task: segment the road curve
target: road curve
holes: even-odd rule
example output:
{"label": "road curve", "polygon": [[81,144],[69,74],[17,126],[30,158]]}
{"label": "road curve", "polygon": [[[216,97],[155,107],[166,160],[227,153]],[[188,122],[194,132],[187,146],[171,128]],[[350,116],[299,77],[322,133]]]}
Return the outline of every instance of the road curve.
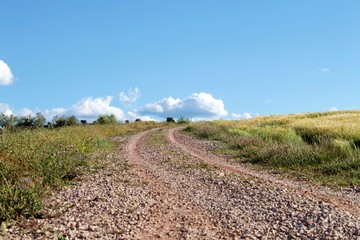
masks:
{"label": "road curve", "polygon": [[261,173],[250,169],[238,164],[229,163],[226,159],[217,156],[211,155],[193,147],[193,146],[185,141],[190,139],[178,133],[185,127],[176,127],[178,128],[173,128],[168,131],[168,139],[174,144],[178,146],[185,152],[206,162],[207,163],[225,171],[245,177],[255,178],[262,182],[280,186],[293,189],[299,192],[299,194],[303,195],[313,200],[318,201],[323,201],[334,206],[335,207],[340,208],[350,213],[360,217],[360,206],[348,199],[346,199],[342,196],[340,197],[335,195],[328,192],[324,193],[312,188],[304,186],[298,183],[292,181],[280,179],[275,176],[270,175],[263,172]]}
{"label": "road curve", "polygon": [[[198,148],[199,142],[180,133],[181,128],[168,128],[146,132],[134,137],[135,141],[131,143],[133,160],[138,172],[145,173],[142,178],[159,193],[161,199],[167,199],[169,204],[179,203],[178,208],[168,211],[169,216],[176,216],[176,212],[181,212],[182,217],[172,218],[176,227],[180,221],[183,225],[183,231],[178,231],[174,238],[201,239],[254,239],[266,236],[271,239],[280,238],[326,238],[331,239],[336,238],[349,239],[356,238],[359,233],[359,219],[355,208],[326,195],[315,193],[310,189],[299,187],[291,183],[238,166],[229,163]],[[166,231],[174,230],[174,225],[169,224],[161,236],[167,236]],[[164,219],[169,219],[158,213],[157,218]]]}
{"label": "road curve", "polygon": [[351,201],[346,205],[347,197],[340,201],[330,193],[317,192],[310,187],[298,186],[294,183],[278,179],[271,175],[249,169],[239,164],[235,164],[213,155],[210,150],[213,143],[196,139],[181,133],[181,128],[158,128],[133,135],[117,137],[118,150],[100,158],[104,165],[85,174],[71,185],[55,192],[45,200],[42,219],[30,219],[17,223],[8,223],[0,233],[0,239],[55,239],[61,237],[68,239],[360,239],[360,219]]}

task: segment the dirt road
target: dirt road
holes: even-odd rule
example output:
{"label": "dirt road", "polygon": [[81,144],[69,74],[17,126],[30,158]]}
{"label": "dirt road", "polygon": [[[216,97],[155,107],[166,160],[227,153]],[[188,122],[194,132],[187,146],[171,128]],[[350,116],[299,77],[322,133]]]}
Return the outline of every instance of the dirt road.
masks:
{"label": "dirt road", "polygon": [[119,150],[108,158],[107,167],[85,176],[73,186],[52,195],[46,202],[45,215],[51,217],[29,221],[22,226],[16,225],[8,227],[8,239],[21,239],[52,238],[61,236],[71,239],[91,239],[95,238],[108,239],[358,239],[360,223],[358,204],[360,198],[356,192],[343,192],[335,193],[326,188],[308,186],[292,182],[267,173],[256,171],[246,166],[235,163],[228,159],[213,155],[211,151],[218,143],[194,139],[183,134],[177,129],[156,129],[141,133],[129,138],[118,137]]}

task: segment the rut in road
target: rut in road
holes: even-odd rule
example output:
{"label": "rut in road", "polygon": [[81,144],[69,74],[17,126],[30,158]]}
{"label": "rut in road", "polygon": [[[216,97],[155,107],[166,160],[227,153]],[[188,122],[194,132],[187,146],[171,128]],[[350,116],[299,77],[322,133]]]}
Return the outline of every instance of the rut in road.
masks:
{"label": "rut in road", "polygon": [[[259,238],[265,236],[269,238],[341,238],[348,239],[355,238],[359,233],[359,219],[355,214],[351,214],[330,202],[321,201],[312,195],[305,195],[297,188],[288,188],[277,182],[270,183],[262,178],[245,173],[225,164],[219,163],[219,160],[194,151],[198,142],[186,137],[186,143],[179,144],[178,129],[159,129],[139,134],[134,137],[130,143],[131,161],[142,179],[150,185],[161,199],[155,209],[152,222],[155,227],[147,231],[147,238],[156,233],[160,237],[172,236],[176,238],[199,239]],[[172,209],[169,205],[177,206]],[[164,213],[163,208],[169,210]],[[158,223],[163,227],[157,227]]]}
{"label": "rut in road", "polygon": [[[195,207],[191,205],[185,200],[175,191],[167,186],[165,182],[158,180],[156,176],[151,172],[152,168],[146,160],[147,153],[142,155],[137,151],[141,146],[146,138],[147,135],[159,129],[155,129],[142,133],[138,134],[132,138],[129,144],[129,152],[131,157],[130,161],[137,173],[152,189],[152,196],[157,202],[150,209],[152,216],[149,221],[145,224],[142,232],[137,237],[144,239],[162,238],[169,239],[180,239],[190,234],[194,237],[215,237],[217,231],[211,231],[217,228],[216,227],[209,216]],[[145,154],[145,159],[142,158]]]}
{"label": "rut in road", "polygon": [[[147,131],[131,136],[120,136],[115,139],[119,149],[102,158],[104,166],[85,174],[71,185],[51,194],[44,202],[44,219],[28,219],[22,223],[11,223],[7,226],[6,235],[0,231],[0,238],[17,239],[56,239],[60,236],[70,239],[358,239],[360,234],[360,221],[358,216],[330,202],[319,201],[318,195],[309,197],[301,189],[275,181],[264,181],[265,174],[257,172],[246,172],[242,166],[231,164],[210,154],[210,150],[214,147],[212,142],[195,139],[185,135],[176,129],[163,128]],[[353,200],[360,202],[357,194]]]}
{"label": "rut in road", "polygon": [[269,174],[257,172],[241,165],[232,163],[223,158],[207,153],[198,149],[192,145],[186,142],[191,142],[189,137],[179,134],[179,131],[183,129],[183,127],[169,129],[168,135],[168,139],[174,144],[180,147],[184,152],[200,159],[209,164],[225,171],[245,177],[255,178],[262,182],[285,187],[290,188],[297,191],[310,199],[323,201],[334,206],[335,207],[340,208],[359,217],[360,215],[360,210],[359,201],[354,201],[346,196],[338,196],[327,189],[324,191],[319,191],[319,189],[315,189],[308,186],[299,184],[292,181],[280,179]]}

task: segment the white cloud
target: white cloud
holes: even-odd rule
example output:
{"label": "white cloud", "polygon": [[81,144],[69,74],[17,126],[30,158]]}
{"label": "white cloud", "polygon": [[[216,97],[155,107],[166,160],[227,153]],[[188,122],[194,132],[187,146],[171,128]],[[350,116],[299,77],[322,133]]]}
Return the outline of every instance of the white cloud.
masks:
{"label": "white cloud", "polygon": [[334,106],[330,108],[329,107],[329,111],[338,111],[338,108]]}
{"label": "white cloud", "polygon": [[235,119],[247,119],[252,118],[252,115],[249,113],[238,114],[236,113],[232,113],[232,117]]}
{"label": "white cloud", "polygon": [[266,101],[265,99],[265,104],[268,104],[273,102],[273,100],[271,99],[267,99]]}
{"label": "white cloud", "polygon": [[35,116],[34,112],[30,109],[28,108],[23,108],[18,111],[16,113],[17,116],[27,116],[32,115],[30,116]]}
{"label": "white cloud", "polygon": [[54,109],[49,109],[51,110],[46,109],[43,114],[44,114],[44,115],[47,119],[49,121],[55,116],[57,115],[60,116],[66,115],[65,114],[67,110],[64,108],[52,108]]}
{"label": "white cloud", "polygon": [[112,101],[113,97],[112,96],[108,96],[104,98],[96,98],[88,97],[84,98],[75,104],[71,107],[67,109],[63,108],[56,108],[49,110],[45,110],[44,116],[49,120],[50,120],[56,115],[62,116],[63,115],[67,116],[74,115],[78,118],[84,118],[90,120],[96,119],[99,115],[108,114],[114,114],[117,118],[117,119],[122,121],[126,119],[124,112],[120,109],[116,107],[110,105]]}
{"label": "white cloud", "polygon": [[127,114],[128,120],[133,121],[135,121],[137,119],[141,119],[143,121],[157,121],[157,120],[149,116],[142,116],[135,112],[128,112]]}
{"label": "white cloud", "polygon": [[114,114],[119,120],[125,118],[125,116],[124,112],[120,109],[116,107],[110,105],[113,98],[112,96],[108,96],[105,98],[94,98],[90,97],[84,98],[80,101],[72,106],[69,110],[69,112],[70,112],[77,116],[86,118],[97,117],[98,115],[105,114]]}
{"label": "white cloud", "polygon": [[9,105],[2,103],[0,103],[0,113],[2,113],[6,115],[6,116],[10,116],[10,115],[14,114]]}
{"label": "white cloud", "polygon": [[0,60],[0,85],[8,85],[12,84],[14,78],[12,73],[9,67],[4,61]]}
{"label": "white cloud", "polygon": [[140,91],[136,86],[134,89],[130,89],[127,94],[123,92],[120,92],[119,95],[120,102],[125,106],[128,106],[137,101],[141,95]]}
{"label": "white cloud", "polygon": [[[68,108],[54,108],[41,111],[48,121],[52,120],[54,116],[69,116],[74,115],[79,119],[85,119],[89,121],[95,120],[99,115],[106,114],[114,114],[120,122],[127,119],[132,121],[138,118],[144,121],[151,121],[162,120],[167,117],[172,117],[177,118],[181,116],[189,118],[195,121],[198,120],[207,120],[218,119],[227,116],[227,111],[225,110],[223,100],[214,98],[210,93],[195,93],[183,99],[169,97],[153,103],[147,104],[143,107],[137,110],[136,109],[125,114],[123,110],[110,104],[114,98],[111,96],[95,98],[91,97],[86,97],[82,99]],[[31,115],[34,116],[34,111],[27,108],[23,108],[15,112],[17,116]],[[0,112],[8,115],[15,114],[8,105],[0,103]],[[245,113],[241,118],[247,118],[250,116]],[[240,117],[240,115],[232,115],[235,116]],[[139,93],[136,89],[137,94]]]}
{"label": "white cloud", "polygon": [[322,67],[321,72],[327,72],[331,71],[331,69],[326,67],[327,68],[323,68]]}
{"label": "white cloud", "polygon": [[223,117],[227,115],[227,111],[225,110],[223,101],[220,99],[215,99],[211,94],[207,93],[195,93],[190,96],[186,98],[182,99],[176,99],[171,97],[165,98],[157,102],[153,103],[147,104],[142,108],[137,111],[137,114],[144,115],[152,116],[162,118],[168,117],[172,117],[176,118],[181,116],[191,118],[194,120],[206,120],[215,119]]}
{"label": "white cloud", "polygon": [[175,99],[171,97],[167,97],[169,98],[163,98],[161,101],[153,103],[147,104],[146,104],[144,108],[147,111],[160,114],[164,112],[165,111],[171,111],[177,109],[179,109],[183,107],[183,101],[180,99]]}

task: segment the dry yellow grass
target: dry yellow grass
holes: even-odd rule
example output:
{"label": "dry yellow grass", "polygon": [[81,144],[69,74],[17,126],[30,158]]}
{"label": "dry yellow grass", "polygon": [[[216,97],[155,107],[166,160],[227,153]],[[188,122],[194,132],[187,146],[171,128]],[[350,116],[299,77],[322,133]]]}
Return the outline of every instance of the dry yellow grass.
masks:
{"label": "dry yellow grass", "polygon": [[284,115],[265,116],[239,121],[220,121],[197,123],[192,124],[188,130],[199,136],[224,142],[226,147],[217,150],[231,155],[241,161],[249,162],[295,175],[307,176],[311,181],[329,185],[345,185],[360,184],[360,111],[338,111],[336,112],[311,113]]}

